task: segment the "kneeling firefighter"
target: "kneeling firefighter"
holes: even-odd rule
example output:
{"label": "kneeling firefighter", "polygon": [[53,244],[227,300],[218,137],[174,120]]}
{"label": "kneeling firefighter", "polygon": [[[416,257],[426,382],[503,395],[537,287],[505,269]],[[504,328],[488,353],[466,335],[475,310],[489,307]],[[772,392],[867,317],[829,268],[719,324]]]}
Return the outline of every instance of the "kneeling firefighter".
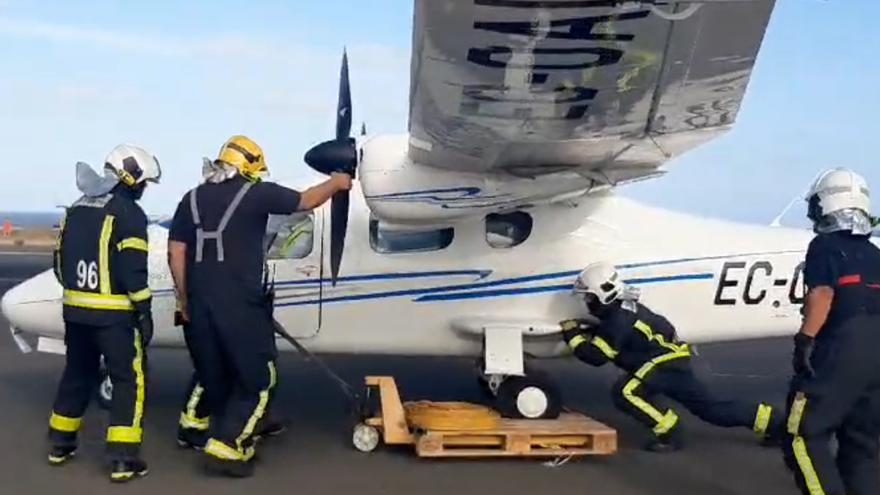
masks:
{"label": "kneeling firefighter", "polygon": [[[870,215],[869,189],[864,178],[849,170],[835,169],[822,173],[808,195],[808,216],[813,223],[816,236],[809,246],[806,256],[804,277],[807,288],[802,326],[795,338],[793,365],[795,374],[790,387],[788,426],[790,437],[783,444],[786,462],[793,471],[799,488],[805,495],[875,495],[880,493],[880,362],[877,355],[880,344],[880,249],[869,240],[876,221]],[[836,438],[838,447],[836,457],[832,455],[831,438]]]}
{"label": "kneeling firefighter", "polygon": [[286,215],[320,206],[337,192],[351,188],[351,175],[336,172],[326,181],[301,193],[260,179],[267,171],[263,150],[246,136],[234,136],[223,145],[216,160],[206,160],[203,172],[204,183],[186,194],[178,205],[169,234],[169,262],[186,327],[186,339],[196,371],[197,383],[184,408],[182,426],[192,429],[208,429],[204,450],[209,468],[221,474],[232,476],[250,476],[253,471],[252,459],[255,453],[254,433],[260,429],[277,379],[275,361],[277,355],[270,301],[266,297],[263,281],[264,253],[263,245],[269,214]]}
{"label": "kneeling firefighter", "polygon": [[147,464],[139,458],[139,449],[143,436],[146,360],[145,348],[152,337],[151,293],[148,287],[148,268],[147,217],[136,201],[140,199],[148,182],[158,182],[161,174],[159,163],[153,155],[137,146],[120,145],[106,157],[103,178],[85,164],[77,164],[77,184],[84,195],[68,208],[59,236],[54,256],[55,273],[63,288],[63,316],[65,325],[66,365],[58,390],[49,424],[51,446],[48,459],[53,466],[63,464],[75,455],[81,419],[100,379],[100,364],[102,354],[114,388],[106,440],[111,466],[111,480],[119,483],[147,474]]}
{"label": "kneeling firefighter", "polygon": [[718,399],[696,378],[691,367],[691,350],[688,344],[677,339],[675,328],[665,317],[655,313],[639,302],[635,289],[626,287],[613,266],[604,262],[589,265],[578,277],[574,286],[575,293],[583,297],[590,313],[601,321],[593,328],[589,321],[576,319],[561,322],[564,338],[577,358],[591,365],[600,366],[610,361],[626,372],[614,386],[613,399],[617,407],[652,429],[655,438],[645,448],[657,452],[674,451],[682,447],[682,436],[679,417],[674,410],[660,406],[659,398],[663,396],[673,399],[701,419],[717,426],[751,428],[763,438],[778,437],[782,430],[782,419],[769,405]]}

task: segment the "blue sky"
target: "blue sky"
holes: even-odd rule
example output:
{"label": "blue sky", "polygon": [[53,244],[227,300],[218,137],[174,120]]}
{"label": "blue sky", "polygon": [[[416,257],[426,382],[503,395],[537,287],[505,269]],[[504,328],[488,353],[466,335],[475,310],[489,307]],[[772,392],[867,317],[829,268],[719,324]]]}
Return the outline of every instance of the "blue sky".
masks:
{"label": "blue sky", "polygon": [[[310,176],[300,158],[307,147],[332,133],[339,58],[344,44],[350,50],[355,122],[366,121],[371,133],[406,131],[412,0],[324,1],[319,2],[202,0],[185,2],[104,0],[96,2],[0,0],[0,148],[3,152],[0,210],[41,210],[75,199],[74,165],[79,159],[96,165],[117,142],[140,142],[155,152],[163,165],[163,184],[150,191],[143,202],[151,213],[171,213],[180,195],[198,182],[201,156],[213,156],[226,137],[243,131],[264,146],[275,180],[300,180]],[[665,178],[623,188],[624,194],[662,206],[739,220],[767,222],[825,166],[856,167],[880,192],[880,156],[874,143],[880,138],[880,53],[875,53],[880,45],[880,3],[872,0],[779,0],[737,125],[731,133],[672,162]]]}

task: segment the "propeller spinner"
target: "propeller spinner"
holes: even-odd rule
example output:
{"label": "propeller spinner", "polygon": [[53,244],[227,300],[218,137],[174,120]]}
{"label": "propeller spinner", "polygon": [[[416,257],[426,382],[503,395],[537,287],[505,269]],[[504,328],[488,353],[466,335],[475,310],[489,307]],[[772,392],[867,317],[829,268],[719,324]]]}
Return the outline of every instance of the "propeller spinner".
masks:
{"label": "propeller spinner", "polygon": [[[308,150],[305,156],[306,163],[313,169],[323,174],[346,173],[354,178],[358,160],[357,151],[354,139],[350,137],[352,121],[352,111],[347,54],[344,51],[341,65],[339,91],[336,119],[336,139],[323,142]],[[331,228],[330,251],[331,277],[332,285],[336,284],[345,243],[350,205],[349,191],[339,191],[331,198]]]}

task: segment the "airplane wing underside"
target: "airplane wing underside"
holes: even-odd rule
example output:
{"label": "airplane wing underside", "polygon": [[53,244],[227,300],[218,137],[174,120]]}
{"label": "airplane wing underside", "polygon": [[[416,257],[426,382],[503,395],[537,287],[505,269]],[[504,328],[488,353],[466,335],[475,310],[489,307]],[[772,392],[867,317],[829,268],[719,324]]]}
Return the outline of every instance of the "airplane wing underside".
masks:
{"label": "airplane wing underside", "polygon": [[705,0],[701,2],[624,2],[605,0],[416,0],[411,74],[409,155],[414,161],[434,167],[475,172],[502,171],[529,176],[574,169],[612,184],[655,175],[666,160],[713,138],[731,126],[736,118],[775,0]]}

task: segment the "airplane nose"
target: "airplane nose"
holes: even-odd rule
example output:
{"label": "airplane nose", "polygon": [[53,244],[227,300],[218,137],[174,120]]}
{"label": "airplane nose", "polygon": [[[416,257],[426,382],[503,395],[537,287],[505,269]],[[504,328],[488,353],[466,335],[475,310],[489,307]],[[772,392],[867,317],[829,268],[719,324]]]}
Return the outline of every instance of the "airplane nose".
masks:
{"label": "airplane nose", "polygon": [[17,330],[44,335],[51,335],[57,333],[63,326],[61,310],[62,288],[55,278],[51,269],[33,277],[8,290],[0,302],[0,309],[11,326]]}

